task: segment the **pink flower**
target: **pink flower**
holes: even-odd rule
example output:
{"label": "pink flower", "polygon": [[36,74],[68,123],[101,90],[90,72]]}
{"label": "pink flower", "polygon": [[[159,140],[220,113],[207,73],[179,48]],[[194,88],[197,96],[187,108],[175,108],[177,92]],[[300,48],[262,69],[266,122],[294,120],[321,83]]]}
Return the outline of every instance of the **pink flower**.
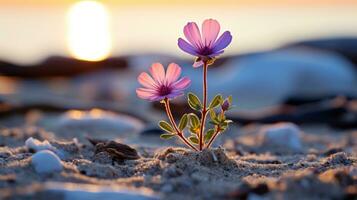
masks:
{"label": "pink flower", "polygon": [[204,61],[211,59],[223,53],[225,48],[230,44],[232,40],[232,36],[229,31],[225,31],[219,38],[218,36],[220,29],[220,25],[217,20],[208,19],[203,22],[202,27],[202,33],[195,22],[189,22],[184,28],[184,34],[187,40],[187,41],[181,38],[178,39],[178,45],[180,49],[186,52],[199,58],[198,62],[194,63],[193,67],[198,67],[202,65]]}
{"label": "pink flower", "polygon": [[179,79],[181,73],[181,69],[179,65],[172,63],[168,66],[166,73],[164,67],[159,63],[154,63],[150,68],[151,77],[147,72],[142,72],[138,77],[138,82],[144,87],[136,89],[136,93],[140,98],[152,101],[158,101],[162,100],[166,98],[172,99],[178,96],[183,95],[183,90],[190,86],[191,80],[186,77]]}

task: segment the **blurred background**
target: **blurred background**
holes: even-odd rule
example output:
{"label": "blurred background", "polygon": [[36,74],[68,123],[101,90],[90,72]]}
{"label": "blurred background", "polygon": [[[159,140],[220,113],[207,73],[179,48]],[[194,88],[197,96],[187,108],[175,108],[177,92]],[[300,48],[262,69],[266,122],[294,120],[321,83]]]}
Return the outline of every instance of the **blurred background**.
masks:
{"label": "blurred background", "polygon": [[231,30],[234,36],[234,41],[227,51],[227,55],[272,49],[288,43],[302,40],[341,36],[355,36],[357,32],[356,24],[357,20],[357,2],[353,0],[318,0],[314,1],[300,0],[225,0],[218,1],[208,0],[184,1],[175,0],[171,1],[157,0],[150,1],[140,0],[131,1],[119,0],[86,1],[64,0],[54,0],[50,1],[40,0],[1,0],[0,5],[0,22],[1,26],[0,49],[1,47],[0,58],[13,62],[26,64],[40,61],[50,55],[72,56],[78,58],[88,60],[97,60],[112,56],[143,53],[163,53],[181,56],[186,56],[177,49],[176,41],[178,37],[182,36],[182,27],[189,21],[195,21],[200,22],[207,18],[214,18],[220,21],[223,29]]}
{"label": "blurred background", "polygon": [[[233,95],[237,108],[230,114],[239,123],[287,121],[298,123],[322,123],[340,127],[356,127],[357,119],[356,113],[357,79],[357,0],[220,0],[173,1],[155,0],[151,1],[137,0],[133,1],[117,0],[89,1],[59,0],[0,0],[0,100],[3,104],[1,113],[5,116],[16,111],[23,112],[33,109],[57,110],[102,108],[139,116],[149,121],[157,120],[151,113],[156,112],[160,113],[161,106],[139,100],[135,94],[135,89],[139,86],[136,80],[138,74],[149,67],[152,62],[161,62],[166,65],[172,61],[184,66],[184,75],[191,77],[193,81],[190,91],[201,93],[201,69],[193,70],[191,66],[193,58],[181,51],[177,46],[177,39],[183,36],[183,26],[191,20],[200,24],[204,19],[211,18],[217,19],[221,24],[221,31],[230,30],[233,36],[232,44],[227,48],[225,53],[210,70],[209,81],[210,97],[219,92],[225,95]],[[183,106],[184,98],[176,100],[177,106]]]}

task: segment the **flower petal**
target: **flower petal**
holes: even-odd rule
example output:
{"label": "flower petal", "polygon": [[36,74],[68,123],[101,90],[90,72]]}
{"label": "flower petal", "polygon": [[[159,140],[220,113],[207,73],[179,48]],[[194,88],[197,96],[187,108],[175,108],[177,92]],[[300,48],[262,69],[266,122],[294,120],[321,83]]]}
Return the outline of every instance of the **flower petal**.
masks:
{"label": "flower petal", "polygon": [[202,40],[206,47],[212,47],[217,38],[218,35],[220,30],[220,25],[217,20],[212,19],[208,19],[204,21],[202,25]]}
{"label": "flower petal", "polygon": [[157,85],[150,75],[145,72],[142,72],[138,77],[137,79],[139,83],[143,86],[147,88],[149,88],[153,89],[157,87]]}
{"label": "flower petal", "polygon": [[217,52],[225,48],[230,44],[232,40],[232,36],[229,31],[227,31],[223,33],[217,40],[213,46],[213,50],[211,51],[216,52]]}
{"label": "flower petal", "polygon": [[188,77],[184,77],[174,83],[172,86],[173,88],[173,90],[183,90],[190,86],[191,81]]}
{"label": "flower petal", "polygon": [[173,91],[173,92],[165,96],[168,98],[171,99],[178,97],[178,96],[182,96],[184,93],[181,91]]}
{"label": "flower petal", "polygon": [[149,69],[152,76],[157,83],[162,84],[164,83],[165,79],[165,72],[164,68],[161,63],[155,63],[149,68],[151,69]]}
{"label": "flower petal", "polygon": [[170,84],[178,80],[178,79],[181,74],[181,70],[180,66],[174,63],[170,63],[168,67],[166,73],[166,83],[169,84]]}
{"label": "flower petal", "polygon": [[178,39],[178,44],[179,48],[187,53],[192,54],[190,55],[198,56],[198,54],[196,52],[195,48],[187,42],[181,38]]}
{"label": "flower petal", "polygon": [[151,89],[143,88],[139,88],[137,89],[136,90],[137,96],[143,99],[149,100],[153,100],[153,97],[154,99],[157,95],[156,96],[156,91]]}
{"label": "flower petal", "polygon": [[198,27],[196,23],[192,22],[189,22],[184,28],[184,34],[187,40],[197,49],[201,48],[203,46],[202,44],[201,35]]}
{"label": "flower petal", "polygon": [[218,56],[223,53],[224,53],[224,50],[220,50],[220,51],[213,53],[209,55],[211,58]]}
{"label": "flower petal", "polygon": [[160,101],[164,99],[165,99],[166,96],[156,96],[150,99],[152,101]]}

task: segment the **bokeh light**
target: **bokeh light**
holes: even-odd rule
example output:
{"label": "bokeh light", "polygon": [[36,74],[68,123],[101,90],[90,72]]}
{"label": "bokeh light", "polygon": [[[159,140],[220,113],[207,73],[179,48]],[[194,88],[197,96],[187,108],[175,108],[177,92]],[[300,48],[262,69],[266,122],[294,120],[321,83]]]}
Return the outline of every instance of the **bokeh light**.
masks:
{"label": "bokeh light", "polygon": [[110,53],[111,49],[111,38],[109,22],[109,13],[107,9],[100,3],[96,1],[81,1],[76,3],[69,9],[68,13],[67,24],[68,28],[67,33],[68,41],[68,45],[70,52],[75,58],[83,60],[92,61],[97,61],[102,60],[108,57]]}

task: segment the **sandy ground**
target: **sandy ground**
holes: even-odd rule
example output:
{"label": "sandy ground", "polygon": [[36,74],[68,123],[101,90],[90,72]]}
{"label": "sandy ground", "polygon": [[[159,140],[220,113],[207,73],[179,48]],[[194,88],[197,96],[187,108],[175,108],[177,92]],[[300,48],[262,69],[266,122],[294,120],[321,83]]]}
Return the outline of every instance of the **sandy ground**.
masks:
{"label": "sandy ground", "polygon": [[[83,191],[98,195],[103,198],[109,195],[107,199],[152,199],[167,199],[171,200],[186,199],[327,199],[353,199],[357,197],[357,131],[346,131],[342,132],[318,127],[301,127],[300,139],[298,148],[293,146],[286,145],[286,140],[274,143],[266,143],[264,137],[264,131],[271,126],[254,124],[242,127],[236,126],[217,140],[215,148],[201,152],[194,152],[182,147],[175,141],[161,141],[157,134],[145,132],[144,133],[122,134],[114,140],[128,144],[137,151],[139,157],[130,159],[120,158],[109,152],[101,151],[83,137],[77,139],[69,139],[67,135],[78,135],[84,131],[79,131],[75,123],[65,129],[55,129],[51,132],[46,128],[35,126],[18,126],[14,128],[1,128],[0,133],[0,199],[73,199],[90,199],[94,196],[83,196]],[[44,174],[37,173],[30,161],[36,150],[25,147],[25,142],[30,136],[41,141],[48,140],[61,160],[64,169],[59,172]],[[75,191],[80,191],[80,196],[73,196]],[[11,118],[16,122],[16,116]],[[101,130],[92,130],[97,133]]]}

